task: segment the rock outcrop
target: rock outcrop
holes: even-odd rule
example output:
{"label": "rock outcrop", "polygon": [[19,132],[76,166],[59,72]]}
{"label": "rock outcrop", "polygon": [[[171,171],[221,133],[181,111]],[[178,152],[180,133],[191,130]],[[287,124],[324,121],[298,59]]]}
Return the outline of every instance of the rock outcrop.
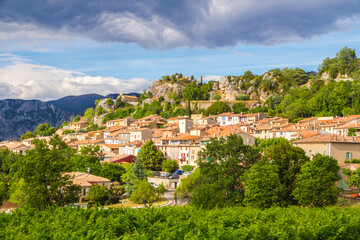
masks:
{"label": "rock outcrop", "polygon": [[18,140],[20,136],[28,131],[33,131],[39,124],[43,123],[47,123],[52,126],[59,127],[63,121],[67,121],[71,120],[74,116],[74,114],[67,111],[62,110],[50,104],[37,100],[29,100],[9,99],[4,100],[0,100],[0,140]]}

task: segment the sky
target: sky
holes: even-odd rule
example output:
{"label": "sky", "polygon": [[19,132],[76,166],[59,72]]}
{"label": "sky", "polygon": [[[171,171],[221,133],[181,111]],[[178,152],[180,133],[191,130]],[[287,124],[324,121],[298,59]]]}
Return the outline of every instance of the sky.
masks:
{"label": "sky", "polygon": [[360,57],[360,0],[210,0],[180,0],[176,1],[164,0],[39,0],[35,1],[21,0],[0,0],[0,99],[12,98],[50,100],[69,95],[78,95],[90,93],[106,94],[124,92],[141,92],[163,76],[179,73],[197,78],[201,76],[206,80],[218,80],[221,76],[242,75],[247,69],[258,75],[277,67],[302,68],[307,71],[315,71],[325,57],[334,57],[339,50],[346,46],[355,50]]}

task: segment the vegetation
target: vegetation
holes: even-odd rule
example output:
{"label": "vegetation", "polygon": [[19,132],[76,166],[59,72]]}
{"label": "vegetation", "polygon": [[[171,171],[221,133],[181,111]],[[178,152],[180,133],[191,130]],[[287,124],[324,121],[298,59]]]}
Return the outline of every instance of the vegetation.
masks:
{"label": "vegetation", "polygon": [[176,160],[172,160],[170,159],[168,160],[164,160],[162,163],[162,167],[165,172],[173,173],[174,172],[179,169],[179,166]]}
{"label": "vegetation", "polygon": [[182,168],[183,171],[186,172],[191,172],[194,168],[194,166],[188,165],[183,165]]}
{"label": "vegetation", "polygon": [[197,207],[208,209],[217,206],[221,207],[228,206],[232,206],[242,204],[244,196],[244,188],[243,183],[245,171],[254,163],[259,159],[259,152],[254,148],[243,143],[243,139],[239,136],[235,135],[231,135],[226,138],[213,139],[209,144],[207,144],[205,149],[199,153],[200,161],[199,159],[198,165],[201,170],[190,175],[188,182],[192,181],[198,183],[190,187],[188,184],[180,185],[179,193],[184,197],[188,197],[192,204],[193,204]]}
{"label": "vegetation", "polygon": [[67,160],[68,155],[70,151],[69,147],[56,136],[50,140],[50,148],[44,140],[34,140],[35,148],[27,152],[26,155],[16,164],[19,164],[17,175],[20,178],[24,179],[24,192],[27,196],[25,205],[37,208],[41,208],[50,205],[56,204],[60,206],[66,205],[70,203],[76,202],[80,190],[79,186],[73,185],[72,184],[70,175],[64,175],[64,173],[69,171],[71,166]]}
{"label": "vegetation", "polygon": [[0,177],[1,199],[8,199],[22,207],[27,206],[38,208],[43,208],[50,205],[64,206],[78,201],[79,186],[75,185],[71,185],[71,176],[63,173],[79,171],[84,172],[88,171],[95,175],[107,178],[114,182],[121,182],[122,176],[125,172],[124,167],[116,164],[99,164],[103,157],[99,147],[83,147],[80,153],[68,146],[56,135],[50,140],[49,145],[43,140],[34,140],[35,149],[26,151],[25,155],[15,154],[6,149],[0,149]]}
{"label": "vegetation", "polygon": [[301,173],[297,177],[298,181],[296,184],[296,188],[293,192],[293,194],[300,204],[304,206],[322,207],[335,204],[337,201],[339,190],[337,186],[337,183],[341,178],[339,174],[339,167],[336,160],[332,157],[316,154],[311,161],[305,164],[301,169]]}
{"label": "vegetation", "polygon": [[138,155],[138,157],[142,159],[145,167],[149,170],[156,171],[158,171],[162,169],[162,163],[165,159],[165,158],[162,152],[157,148],[152,140],[148,140],[145,144],[143,144]]}
{"label": "vegetation", "polygon": [[262,161],[268,162],[274,164],[277,168],[279,179],[285,191],[283,200],[285,205],[290,205],[297,204],[297,200],[293,197],[293,192],[296,187],[297,176],[300,174],[302,166],[309,161],[309,158],[305,155],[305,151],[298,147],[293,147],[289,142],[285,141],[281,141],[277,144],[264,149]]}
{"label": "vegetation", "polygon": [[104,205],[110,198],[113,194],[106,186],[94,185],[89,189],[88,196],[85,198],[101,205]]}
{"label": "vegetation", "polygon": [[153,203],[157,201],[166,191],[162,183],[157,188],[155,188],[145,179],[143,180],[136,180],[134,185],[134,189],[135,189],[132,193],[130,197],[130,200],[136,203],[140,203],[144,204],[145,207],[151,207]]}
{"label": "vegetation", "polygon": [[36,129],[32,132],[29,131],[21,136],[20,140],[24,140],[30,138],[32,138],[38,136],[50,136],[54,134],[57,130],[57,128],[53,127],[52,127],[47,123],[43,123],[45,124],[39,124]]}
{"label": "vegetation", "polygon": [[153,208],[135,209],[125,208],[93,209],[69,208],[54,208],[38,211],[31,209],[21,209],[13,212],[13,214],[0,213],[0,239],[7,239],[105,239],[150,239],[150,228],[152,228],[152,239],[225,239],[252,239],[357,239],[360,233],[360,210],[356,208],[301,208],[297,207],[281,208],[272,208],[264,210],[249,208],[237,207],[208,210],[201,210],[190,207],[168,207],[166,208]]}
{"label": "vegetation", "polygon": [[280,182],[278,171],[278,168],[273,164],[265,162],[257,162],[246,172],[245,177],[246,186],[245,199],[245,204],[249,206],[260,208],[268,208],[274,206],[282,206],[284,191],[285,190],[283,185],[278,183]]}
{"label": "vegetation", "polygon": [[229,105],[224,102],[218,101],[214,103],[206,109],[205,114],[206,116],[213,115],[217,115],[226,112],[231,112],[231,109]]}

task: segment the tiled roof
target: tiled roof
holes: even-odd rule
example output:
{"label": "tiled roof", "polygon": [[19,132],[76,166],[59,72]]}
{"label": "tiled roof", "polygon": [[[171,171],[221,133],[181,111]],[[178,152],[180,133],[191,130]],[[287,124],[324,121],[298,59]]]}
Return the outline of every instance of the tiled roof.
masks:
{"label": "tiled roof", "polygon": [[335,143],[360,143],[360,137],[344,137],[339,135],[331,134],[318,134],[310,137],[295,141],[293,143],[297,144],[308,143],[330,143],[328,142]]}
{"label": "tiled roof", "polygon": [[73,176],[73,178],[72,180],[74,184],[84,187],[92,186],[93,185],[89,183],[98,182],[110,182],[110,180],[106,178],[101,177],[86,173],[82,172],[69,172],[64,174]]}

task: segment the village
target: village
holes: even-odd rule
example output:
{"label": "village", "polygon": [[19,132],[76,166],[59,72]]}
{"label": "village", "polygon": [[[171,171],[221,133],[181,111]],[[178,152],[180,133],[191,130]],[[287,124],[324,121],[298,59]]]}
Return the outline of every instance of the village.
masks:
{"label": "village", "polygon": [[[167,159],[176,160],[180,168],[186,164],[197,169],[198,154],[212,138],[228,137],[231,133],[242,137],[244,144],[255,146],[257,138],[262,139],[283,138],[292,142],[293,146],[297,146],[303,149],[309,158],[318,153],[335,158],[341,168],[349,168],[353,170],[357,168],[357,159],[360,159],[360,115],[352,115],[345,117],[314,117],[301,120],[296,123],[290,123],[288,119],[277,117],[268,118],[264,113],[235,114],[230,112],[226,112],[219,115],[209,116],[198,114],[187,115],[165,119],[157,115],[151,115],[140,119],[126,118],[107,121],[103,126],[103,130],[85,132],[89,122],[84,117],[77,121],[57,130],[56,134],[69,146],[79,151],[86,146],[99,146],[103,154],[103,162],[116,164],[133,163],[145,142],[151,140]],[[85,173],[74,173],[74,183],[82,185],[84,190],[83,197],[94,182],[110,187],[110,180]],[[25,154],[25,151],[34,148],[33,142],[35,138],[29,138],[21,141],[4,141],[0,143],[0,148],[6,148],[18,154]],[[152,177],[148,179],[154,184],[164,184],[167,189],[175,189],[180,183],[180,179],[172,179],[160,177]],[[130,100],[136,102],[136,97],[129,96]],[[49,140],[51,136],[37,138]]]}

